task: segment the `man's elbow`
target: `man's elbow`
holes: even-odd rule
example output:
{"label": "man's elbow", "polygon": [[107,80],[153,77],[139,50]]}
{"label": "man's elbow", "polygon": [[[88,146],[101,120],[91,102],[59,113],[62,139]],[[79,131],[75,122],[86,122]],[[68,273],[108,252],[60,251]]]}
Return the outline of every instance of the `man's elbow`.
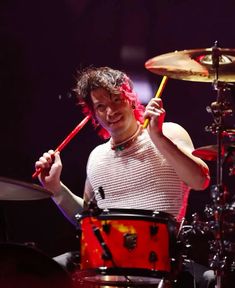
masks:
{"label": "man's elbow", "polygon": [[204,190],[209,186],[210,182],[210,177],[209,172],[204,171],[204,173],[202,173],[197,177],[196,178],[198,179],[194,179],[197,181],[195,181],[193,186],[195,187],[190,187],[193,189],[198,191],[200,190]]}

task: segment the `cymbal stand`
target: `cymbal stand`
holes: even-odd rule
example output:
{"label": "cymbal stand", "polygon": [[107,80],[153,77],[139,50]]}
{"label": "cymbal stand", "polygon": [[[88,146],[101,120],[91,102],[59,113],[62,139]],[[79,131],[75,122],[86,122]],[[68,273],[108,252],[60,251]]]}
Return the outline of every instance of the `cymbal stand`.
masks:
{"label": "cymbal stand", "polygon": [[217,97],[216,101],[211,104],[209,111],[213,115],[214,121],[211,126],[206,128],[206,130],[216,134],[218,151],[217,152],[216,181],[216,185],[211,186],[211,195],[213,203],[211,207],[207,206],[205,211],[209,217],[213,216],[213,221],[209,221],[209,229],[212,230],[215,238],[216,239],[210,242],[210,249],[213,255],[209,262],[210,267],[215,271],[216,275],[216,288],[222,288],[223,279],[222,278],[227,267],[227,258],[224,245],[223,220],[224,215],[226,198],[223,183],[223,133],[225,129],[223,120],[225,116],[230,115],[231,110],[229,104],[226,100],[226,93],[228,88],[226,83],[219,82],[219,74],[220,50],[217,45],[217,41],[212,49],[212,67],[215,71],[215,79],[213,83],[213,88],[217,93]]}
{"label": "cymbal stand", "polygon": [[230,146],[226,149],[227,151],[224,156],[224,158],[223,163],[229,162],[228,163],[230,164],[229,167],[228,175],[231,176],[235,175],[235,146],[234,144],[230,144]]}

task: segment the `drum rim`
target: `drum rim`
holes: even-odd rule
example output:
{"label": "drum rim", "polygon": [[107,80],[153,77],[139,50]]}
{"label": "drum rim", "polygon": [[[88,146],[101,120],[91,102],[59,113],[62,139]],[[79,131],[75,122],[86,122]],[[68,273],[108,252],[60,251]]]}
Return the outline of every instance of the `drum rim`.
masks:
{"label": "drum rim", "polygon": [[81,220],[84,218],[93,216],[98,218],[99,219],[112,219],[117,218],[122,219],[126,218],[127,219],[136,217],[138,219],[152,219],[161,220],[163,222],[168,222],[169,220],[173,222],[177,222],[176,221],[175,217],[171,214],[164,211],[151,210],[126,208],[111,208],[107,209],[101,209],[100,213],[96,214],[98,215],[93,215],[92,211],[87,210],[83,211],[79,216],[79,220]]}
{"label": "drum rim", "polygon": [[115,283],[119,284],[123,284],[128,282],[127,280],[121,281],[123,280],[102,280],[101,278],[106,276],[121,277],[125,278],[126,277],[137,277],[140,279],[142,279],[141,283],[137,281],[129,282],[132,284],[130,285],[137,284],[146,284],[153,283],[154,280],[158,280],[155,282],[158,283],[161,278],[167,279],[171,277],[171,273],[169,272],[157,270],[152,270],[141,268],[135,268],[105,267],[105,271],[103,267],[97,267],[99,268],[94,268],[78,271],[77,272],[77,276],[86,281],[91,282],[95,282],[104,285]]}

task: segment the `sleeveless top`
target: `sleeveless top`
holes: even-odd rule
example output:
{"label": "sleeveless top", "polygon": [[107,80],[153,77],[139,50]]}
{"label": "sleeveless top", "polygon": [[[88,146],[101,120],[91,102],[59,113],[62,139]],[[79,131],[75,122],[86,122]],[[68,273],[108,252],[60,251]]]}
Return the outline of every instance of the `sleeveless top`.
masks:
{"label": "sleeveless top", "polygon": [[[94,192],[98,207],[102,209],[109,208],[139,209],[154,210],[166,212],[176,217],[179,221],[184,217],[189,191],[189,187],[181,181],[174,170],[152,142],[147,131],[143,131],[132,144],[131,146],[121,151],[112,150],[110,140],[107,142],[96,147],[90,154],[87,165],[87,176]],[[98,192],[100,186],[104,192],[104,200]]]}

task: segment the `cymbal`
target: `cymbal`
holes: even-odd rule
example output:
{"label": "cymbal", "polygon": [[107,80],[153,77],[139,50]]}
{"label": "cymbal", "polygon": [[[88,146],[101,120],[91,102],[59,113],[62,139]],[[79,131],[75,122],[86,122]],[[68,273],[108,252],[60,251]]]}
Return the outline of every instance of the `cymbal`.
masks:
{"label": "cymbal", "polygon": [[195,149],[192,153],[193,155],[200,158],[204,160],[211,161],[215,161],[217,158],[217,153],[218,155],[217,149],[217,145],[207,145],[209,146],[205,146]]}
{"label": "cymbal", "polygon": [[0,200],[20,201],[29,200],[36,200],[45,199],[51,197],[53,194],[49,191],[36,184],[31,184],[16,180],[0,177]]}
{"label": "cymbal", "polygon": [[[218,145],[210,145],[206,146],[203,146],[194,150],[192,153],[193,155],[198,157],[204,160],[211,161],[215,161],[217,160],[218,150]],[[225,156],[227,152],[231,151],[235,151],[235,147],[234,144],[230,144],[232,145],[226,145],[222,147],[221,152],[223,158]],[[229,158],[228,160],[230,160]]]}
{"label": "cymbal", "polygon": [[235,129],[229,128],[231,129],[225,129],[222,134],[224,136],[228,136],[233,139],[234,136],[235,138]]}
{"label": "cymbal", "polygon": [[[150,59],[145,63],[145,67],[152,72],[163,76],[167,76],[171,78],[182,80],[194,81],[199,82],[213,82],[215,79],[215,71],[212,65],[212,48],[206,48],[204,49],[197,49],[177,51],[160,55]],[[219,81],[228,82],[235,82],[235,49],[222,48],[218,48],[220,53],[219,59],[218,78]]]}

